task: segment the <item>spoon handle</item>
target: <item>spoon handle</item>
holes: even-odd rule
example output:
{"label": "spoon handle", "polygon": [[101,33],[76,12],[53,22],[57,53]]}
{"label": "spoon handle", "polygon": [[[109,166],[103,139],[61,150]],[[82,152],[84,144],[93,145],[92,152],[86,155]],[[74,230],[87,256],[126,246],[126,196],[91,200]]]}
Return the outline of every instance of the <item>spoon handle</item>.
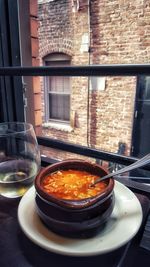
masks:
{"label": "spoon handle", "polygon": [[143,166],[149,163],[150,161],[150,153],[148,154],[135,162],[131,164],[130,165],[118,170],[118,171],[111,173],[105,176],[101,177],[94,181],[93,185],[94,185],[104,180],[120,174],[127,172],[132,170]]}

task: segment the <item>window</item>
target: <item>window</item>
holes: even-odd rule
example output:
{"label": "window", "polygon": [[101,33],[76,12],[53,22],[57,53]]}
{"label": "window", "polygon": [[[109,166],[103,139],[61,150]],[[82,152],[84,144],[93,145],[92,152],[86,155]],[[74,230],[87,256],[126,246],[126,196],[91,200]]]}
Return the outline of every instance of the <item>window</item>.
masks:
{"label": "window", "polygon": [[[54,76],[50,77],[46,77],[45,80],[44,90],[45,92],[45,102],[46,106],[45,107],[45,116],[46,122],[50,121],[65,122],[69,123],[70,119],[70,78],[68,77],[61,77],[57,76],[53,77]],[[64,54],[50,54],[52,55],[46,57],[44,60],[45,65],[48,66],[63,66],[70,65],[70,57]]]}
{"label": "window", "polygon": [[[11,36],[10,40],[1,34],[2,51],[6,52],[8,47],[10,49],[9,53],[1,57],[0,61],[4,61],[5,66],[14,61],[13,66],[19,66],[17,61],[21,57],[21,62],[22,66],[36,66],[44,60],[42,65],[49,66],[79,65],[82,66],[91,64],[95,65],[111,63],[121,63],[148,62],[148,47],[143,45],[143,40],[148,40],[147,24],[143,22],[147,20],[148,16],[147,7],[143,5],[136,9],[134,8],[132,24],[129,17],[124,15],[125,9],[128,13],[128,2],[122,9],[119,5],[115,13],[119,12],[119,17],[113,17],[109,14],[107,23],[102,19],[104,14],[99,5],[95,5],[95,0],[89,7],[85,4],[84,8],[75,14],[73,14],[68,1],[52,1],[42,0],[35,11],[36,1],[8,1],[2,0],[5,6],[5,10],[1,9],[1,30],[6,29]],[[20,120],[21,107],[27,103],[25,118],[28,122],[32,122],[35,126],[37,135],[51,139],[55,139],[82,145],[115,153],[118,149],[119,142],[126,143],[127,150],[126,152],[128,156],[132,147],[131,145],[132,125],[134,118],[134,105],[136,86],[136,77],[99,77],[99,73],[95,72],[95,77],[92,71],[92,78],[84,77],[74,77],[74,74],[71,78],[58,76],[52,77],[33,77],[31,83],[27,81],[23,91],[22,87],[18,91],[18,86],[14,85],[15,95],[12,90],[8,90],[8,83],[2,81],[7,88],[5,91],[10,92],[12,101],[8,101],[7,93],[1,96],[13,111],[5,112],[6,116],[5,120]],[[16,57],[16,45],[13,41],[15,27],[11,28],[10,19],[3,19],[5,12],[9,8],[13,19],[14,10],[13,5],[18,2],[19,6],[19,16],[14,16],[21,20],[19,25],[21,41],[17,43],[21,45],[20,50],[21,56]],[[18,92],[24,92],[26,102],[20,101]],[[141,34],[143,34],[142,38],[138,39],[139,33],[140,25],[145,25]],[[15,53],[7,64],[7,59],[11,54],[11,50]],[[124,32],[121,28],[120,20],[124,22]],[[28,9],[27,2],[32,2],[32,8]],[[133,53],[133,47],[137,49],[138,53]],[[3,120],[3,111],[1,107],[1,115]],[[144,12],[144,16],[140,16],[140,12]],[[26,28],[28,20],[28,35]],[[29,56],[30,64],[26,61]],[[4,110],[6,106],[2,100]],[[116,27],[118,27],[117,36],[116,35]],[[116,8],[114,0],[113,8]],[[13,102],[14,98],[15,99],[16,107]],[[106,11],[110,8],[107,5]],[[5,29],[3,23],[6,22]],[[28,76],[24,76],[28,81]],[[20,39],[15,37],[16,41]],[[72,55],[71,58],[66,55]],[[39,47],[37,44],[39,39]],[[6,44],[10,44],[7,48]]]}

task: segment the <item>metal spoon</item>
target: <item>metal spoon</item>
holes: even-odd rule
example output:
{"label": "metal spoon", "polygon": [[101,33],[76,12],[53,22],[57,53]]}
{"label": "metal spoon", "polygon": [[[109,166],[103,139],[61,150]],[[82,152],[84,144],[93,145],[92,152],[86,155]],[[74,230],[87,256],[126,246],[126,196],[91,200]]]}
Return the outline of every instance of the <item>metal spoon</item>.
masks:
{"label": "metal spoon", "polygon": [[136,169],[145,165],[149,163],[150,161],[150,153],[145,156],[141,158],[135,162],[131,164],[130,165],[123,168],[117,171],[104,176],[97,179],[90,185],[93,186],[98,183],[104,180],[115,176],[126,172],[130,171],[134,169]]}

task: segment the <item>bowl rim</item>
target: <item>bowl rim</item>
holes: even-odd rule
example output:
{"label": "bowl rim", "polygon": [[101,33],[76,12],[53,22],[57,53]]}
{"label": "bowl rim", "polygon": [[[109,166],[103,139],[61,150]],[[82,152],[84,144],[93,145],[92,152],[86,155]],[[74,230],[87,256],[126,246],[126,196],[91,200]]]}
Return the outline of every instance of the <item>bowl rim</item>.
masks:
{"label": "bowl rim", "polygon": [[[61,206],[57,204],[59,203],[54,203],[53,201],[53,203],[45,199],[40,195],[38,195],[40,194],[36,192],[36,197],[40,199],[41,201],[47,205],[53,204],[52,205],[53,207],[57,209],[59,207]],[[109,193],[106,197],[101,199],[94,203],[93,202],[93,206],[94,208],[96,204],[98,206],[104,203],[106,201],[113,196],[113,191]],[[72,211],[77,213],[82,211],[87,212],[90,210],[90,206],[85,206],[87,207],[84,207],[80,209],[72,209],[70,206],[70,212],[72,212]],[[67,207],[63,206],[62,205],[61,210],[66,212],[66,208]]]}
{"label": "bowl rim", "polygon": [[65,199],[57,198],[49,194],[45,191],[43,189],[41,185],[41,180],[50,173],[55,171],[53,169],[58,168],[58,171],[62,167],[66,167],[67,169],[67,165],[72,164],[82,164],[82,166],[85,166],[91,168],[95,169],[104,172],[104,174],[108,174],[108,171],[103,167],[95,163],[90,162],[90,161],[79,159],[68,159],[49,165],[41,170],[36,177],[34,183],[35,189],[38,194],[45,200],[49,202],[49,201],[57,204],[60,206],[69,208],[74,209],[79,209],[89,206],[93,204],[99,200],[103,199],[109,195],[113,190],[114,186],[114,179],[112,178],[108,178],[108,185],[105,190],[105,191],[93,197],[79,200],[69,200]]}

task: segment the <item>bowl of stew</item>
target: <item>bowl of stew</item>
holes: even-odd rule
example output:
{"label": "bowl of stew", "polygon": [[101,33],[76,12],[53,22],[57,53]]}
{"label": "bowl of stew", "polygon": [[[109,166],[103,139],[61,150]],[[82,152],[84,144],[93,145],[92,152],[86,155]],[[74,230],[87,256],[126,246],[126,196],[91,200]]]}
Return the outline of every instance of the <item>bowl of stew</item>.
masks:
{"label": "bowl of stew", "polygon": [[72,237],[91,236],[101,229],[110,217],[114,206],[114,178],[107,179],[93,186],[91,186],[96,179],[109,173],[107,170],[99,165],[91,162],[78,159],[69,159],[51,165],[41,170],[35,180],[35,186],[36,192],[35,199],[37,212],[42,221],[53,231],[59,234]]}

